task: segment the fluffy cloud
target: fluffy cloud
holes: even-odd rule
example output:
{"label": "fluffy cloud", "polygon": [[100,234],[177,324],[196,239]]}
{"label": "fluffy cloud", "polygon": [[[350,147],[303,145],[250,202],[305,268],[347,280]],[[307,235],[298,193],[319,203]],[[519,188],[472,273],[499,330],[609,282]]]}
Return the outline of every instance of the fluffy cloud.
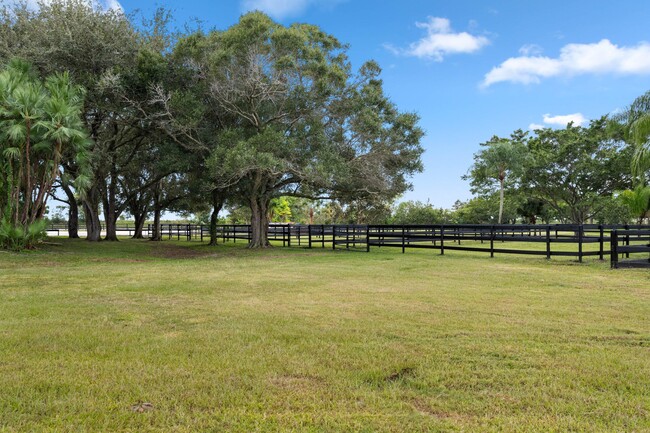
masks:
{"label": "fluffy cloud", "polygon": [[587,123],[588,119],[581,113],[574,113],[572,114],[551,116],[550,114],[543,114],[543,121],[544,125],[532,123],[528,126],[530,130],[542,129],[546,127],[552,126],[556,126],[564,128],[571,122],[576,126],[581,126]]}
{"label": "fluffy cloud", "polygon": [[499,82],[507,81],[524,84],[539,83],[541,79],[559,76],[571,76],[587,74],[602,74],[635,75],[650,74],[650,43],[641,43],[632,47],[620,47],[605,39],[599,42],[590,44],[568,44],[561,49],[559,57],[551,58],[531,53],[527,50],[522,51],[522,56],[509,58],[486,74],[482,86],[486,87]]}
{"label": "fluffy cloud", "polygon": [[114,0],[105,0],[101,3],[103,3],[104,8],[108,10],[112,10],[123,11],[123,8],[119,2],[120,1]]}
{"label": "fluffy cloud", "polygon": [[241,0],[241,10],[246,11],[259,10],[266,13],[276,19],[282,19],[287,17],[299,15],[312,5],[317,5],[322,7],[333,6],[345,0]]}
{"label": "fluffy cloud", "polygon": [[413,43],[406,49],[399,49],[387,44],[386,48],[397,54],[401,54],[421,58],[432,59],[436,61],[442,61],[446,55],[461,53],[474,53],[490,43],[486,37],[472,35],[466,32],[457,33],[453,31],[449,20],[445,18],[435,17],[428,17],[428,22],[417,22],[415,26],[426,30],[426,35],[418,41]]}

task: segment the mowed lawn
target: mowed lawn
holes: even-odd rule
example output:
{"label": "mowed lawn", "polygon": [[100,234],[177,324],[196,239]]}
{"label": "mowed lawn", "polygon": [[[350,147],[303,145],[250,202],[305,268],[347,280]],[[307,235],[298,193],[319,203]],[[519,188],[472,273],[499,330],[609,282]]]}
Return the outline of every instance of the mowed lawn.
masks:
{"label": "mowed lawn", "polygon": [[588,259],[583,265],[569,259],[505,256],[449,251],[444,257],[433,251],[376,249],[369,253],[279,247],[263,251],[247,251],[241,244],[211,247],[194,243],[133,241],[93,244],[84,241],[56,240],[63,244],[21,254],[0,252],[0,432],[99,432],[294,431],[298,432],[553,431],[625,432],[650,431],[650,272],[646,270],[609,270],[609,263]]}

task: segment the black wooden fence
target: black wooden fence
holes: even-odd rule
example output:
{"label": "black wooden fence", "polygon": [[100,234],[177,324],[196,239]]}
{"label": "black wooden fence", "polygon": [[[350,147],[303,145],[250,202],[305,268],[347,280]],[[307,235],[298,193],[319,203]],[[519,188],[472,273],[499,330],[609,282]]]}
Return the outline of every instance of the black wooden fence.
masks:
{"label": "black wooden fence", "polygon": [[[595,256],[602,260],[609,254],[613,268],[649,266],[650,260],[645,260],[650,248],[650,225],[595,225],[591,224],[511,225],[480,225],[458,224],[416,225],[329,225],[269,224],[269,239],[283,246],[314,247],[363,251],[369,251],[371,247],[401,248],[403,253],[412,248],[437,250],[444,255],[446,251],[470,251],[487,253],[492,257],[496,254],[522,254],[543,256],[549,259],[554,256],[576,257],[580,262],[586,257]],[[190,224],[160,224],[160,232],[163,239],[206,241],[210,236],[209,226]],[[217,240],[221,242],[248,242],[251,238],[251,225],[229,224],[217,226]],[[134,226],[118,226],[118,233],[133,234]],[[144,227],[144,236],[150,236],[153,232],[153,225]],[[66,226],[51,226],[50,231],[63,231]]]}
{"label": "black wooden fence", "polygon": [[[602,260],[612,253],[615,243],[610,243],[618,230],[618,239],[623,239],[624,247],[630,246],[629,250],[618,251],[627,255],[640,251],[638,242],[643,241],[644,233],[650,231],[650,225],[585,225],[565,224],[539,225],[349,225],[312,225],[270,224],[269,229],[269,239],[287,246],[315,247],[364,251],[369,251],[371,247],[400,247],[403,253],[412,248],[437,250],[444,255],[446,251],[465,251],[484,252],[492,257],[496,254],[520,254],[544,256],[549,259],[554,256],[576,257],[580,262],[586,257],[595,256]],[[178,224],[161,224],[162,239],[204,240],[209,238],[209,227],[204,225]],[[222,242],[248,242],[251,238],[250,225],[217,225],[217,239]],[[152,227],[148,226],[147,231],[151,232]]]}
{"label": "black wooden fence", "polygon": [[612,268],[617,268],[624,267],[628,268],[633,267],[646,267],[650,268],[650,229],[613,229],[611,235],[611,252],[610,259]]}

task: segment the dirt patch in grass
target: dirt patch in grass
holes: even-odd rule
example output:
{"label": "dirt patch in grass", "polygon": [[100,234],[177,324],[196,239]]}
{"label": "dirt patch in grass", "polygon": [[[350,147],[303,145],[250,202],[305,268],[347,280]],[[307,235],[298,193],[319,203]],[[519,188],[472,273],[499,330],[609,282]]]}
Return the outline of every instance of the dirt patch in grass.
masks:
{"label": "dirt patch in grass", "polygon": [[398,371],[393,372],[385,377],[384,381],[389,383],[398,381],[402,379],[411,377],[415,376],[415,369],[411,367],[400,368]]}
{"label": "dirt patch in grass", "polygon": [[120,258],[106,257],[104,258],[96,258],[88,259],[89,262],[96,263],[137,263],[146,262],[150,260],[142,259]]}
{"label": "dirt patch in grass", "polygon": [[444,420],[465,421],[469,421],[472,417],[468,415],[432,408],[428,403],[421,399],[415,399],[411,400],[411,405],[415,410],[424,415],[433,417],[439,419]]}
{"label": "dirt patch in grass", "polygon": [[276,387],[284,390],[299,391],[308,391],[320,388],[324,385],[324,380],[316,376],[295,374],[287,374],[273,377],[269,379],[269,382]]}

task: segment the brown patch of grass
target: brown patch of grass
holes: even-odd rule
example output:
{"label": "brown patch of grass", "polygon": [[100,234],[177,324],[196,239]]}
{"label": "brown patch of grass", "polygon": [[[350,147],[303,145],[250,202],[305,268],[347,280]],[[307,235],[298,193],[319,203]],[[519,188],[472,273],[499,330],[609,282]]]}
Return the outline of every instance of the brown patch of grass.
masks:
{"label": "brown patch of grass", "polygon": [[472,416],[464,414],[437,409],[432,408],[428,403],[421,399],[416,398],[411,401],[411,405],[415,410],[424,415],[427,416],[442,420],[465,421],[471,420]]}
{"label": "brown patch of grass", "polygon": [[281,375],[270,378],[269,381],[272,385],[281,389],[289,391],[308,391],[320,388],[324,385],[323,379],[315,376],[298,374],[284,374],[286,375]]}

